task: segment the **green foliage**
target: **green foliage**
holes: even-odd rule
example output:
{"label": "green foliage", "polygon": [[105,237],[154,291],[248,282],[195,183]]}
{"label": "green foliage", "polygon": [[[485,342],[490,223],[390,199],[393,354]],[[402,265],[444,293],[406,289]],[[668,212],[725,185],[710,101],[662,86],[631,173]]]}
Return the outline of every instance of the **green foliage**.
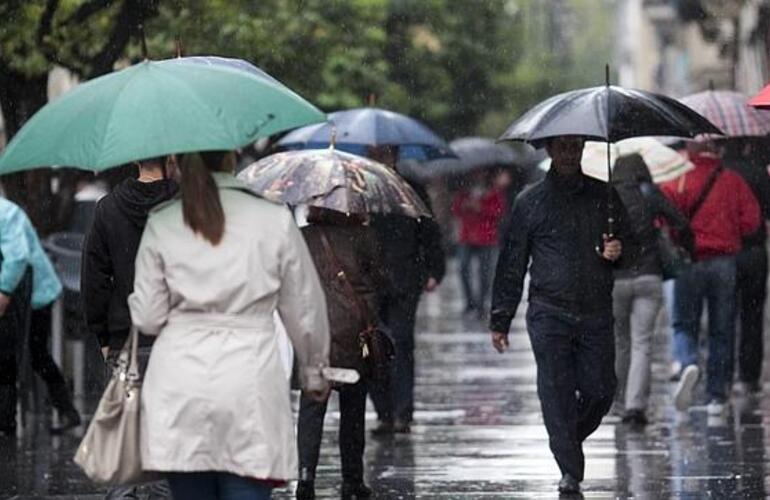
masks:
{"label": "green foliage", "polygon": [[[449,138],[481,132],[495,137],[521,112],[543,98],[566,89],[602,83],[603,66],[611,51],[612,2],[608,0],[168,0],[162,2],[145,0],[5,0],[0,3],[0,24],[0,66],[31,77],[45,73],[56,62],[86,77],[99,73],[99,62],[110,61],[104,51],[121,25],[123,10],[130,3],[134,17],[147,18],[146,29],[150,58],[174,57],[177,39],[181,40],[185,55],[213,54],[246,59],[258,65],[327,111],[365,105],[368,95],[376,95],[376,104],[421,118]],[[131,29],[132,40],[117,54],[132,61],[142,57],[135,29]],[[42,22],[48,4],[56,4],[49,31]],[[94,7],[89,16],[83,14],[86,6]]]}

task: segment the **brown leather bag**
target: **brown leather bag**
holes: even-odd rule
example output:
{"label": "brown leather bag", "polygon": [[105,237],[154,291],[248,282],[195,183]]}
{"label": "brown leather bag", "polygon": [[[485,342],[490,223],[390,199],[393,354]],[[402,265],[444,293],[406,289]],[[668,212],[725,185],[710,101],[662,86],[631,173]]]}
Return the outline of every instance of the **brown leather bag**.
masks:
{"label": "brown leather bag", "polygon": [[392,339],[387,333],[377,326],[374,315],[367,304],[354,289],[345,272],[344,267],[334,252],[325,232],[321,229],[320,238],[329,262],[336,270],[335,277],[342,283],[352,307],[358,312],[359,316],[365,320],[367,327],[358,334],[358,338],[364,369],[363,375],[374,381],[384,381],[389,379],[391,362],[395,356],[395,347]]}

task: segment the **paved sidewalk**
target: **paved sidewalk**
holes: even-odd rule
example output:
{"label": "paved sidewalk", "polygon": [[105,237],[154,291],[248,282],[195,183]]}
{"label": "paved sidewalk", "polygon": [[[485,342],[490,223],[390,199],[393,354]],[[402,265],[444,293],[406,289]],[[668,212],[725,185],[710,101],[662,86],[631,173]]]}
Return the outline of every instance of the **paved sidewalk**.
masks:
{"label": "paved sidewalk", "polygon": [[[366,455],[367,479],[380,499],[415,498],[469,499],[486,498],[554,498],[559,474],[549,450],[536,393],[534,361],[522,321],[517,321],[511,339],[511,352],[500,356],[493,351],[482,323],[462,320],[455,277],[450,277],[440,291],[422,303],[417,341],[417,421],[412,434],[388,440],[368,439]],[[656,338],[651,425],[643,431],[632,431],[610,416],[586,444],[587,464],[585,498],[765,498],[768,492],[765,421],[770,422],[770,404],[765,400],[735,398],[731,414],[726,419],[707,419],[704,406],[694,408],[688,415],[678,415],[671,407],[671,384],[665,380],[668,371],[667,338],[663,333]],[[45,423],[41,417],[36,429],[27,432],[21,440],[0,442],[0,498],[73,500],[102,498],[101,489],[91,486],[70,460],[79,439],[75,436],[52,438],[44,431]],[[329,413],[317,486],[318,498],[339,498],[339,454],[336,442],[337,412],[334,402]],[[292,498],[290,489],[276,491],[276,498]],[[374,424],[374,415],[370,411],[368,424]]]}

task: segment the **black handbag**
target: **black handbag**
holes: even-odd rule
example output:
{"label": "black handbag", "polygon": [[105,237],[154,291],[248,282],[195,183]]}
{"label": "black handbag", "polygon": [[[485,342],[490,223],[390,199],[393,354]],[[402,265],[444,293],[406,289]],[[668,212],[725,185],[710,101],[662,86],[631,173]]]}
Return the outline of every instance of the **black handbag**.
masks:
{"label": "black handbag", "polygon": [[395,356],[395,345],[389,334],[377,325],[374,315],[365,301],[360,297],[347,277],[344,267],[337,257],[332,248],[325,233],[321,229],[320,234],[321,241],[330,263],[337,269],[335,276],[342,284],[353,307],[365,321],[368,326],[358,334],[358,340],[364,372],[362,375],[375,382],[383,382],[390,378],[391,363]]}
{"label": "black handbag", "polygon": [[675,241],[667,227],[658,228],[657,243],[664,280],[675,279],[688,269],[692,262],[692,258],[689,252]]}

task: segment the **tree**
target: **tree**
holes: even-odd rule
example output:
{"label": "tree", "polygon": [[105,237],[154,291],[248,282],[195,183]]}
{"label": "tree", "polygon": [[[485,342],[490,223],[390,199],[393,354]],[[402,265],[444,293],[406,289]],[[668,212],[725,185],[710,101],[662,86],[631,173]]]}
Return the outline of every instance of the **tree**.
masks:
{"label": "tree", "polygon": [[[30,116],[47,102],[48,72],[54,64],[67,68],[83,79],[89,79],[111,71],[116,61],[123,56],[126,46],[145,21],[156,14],[158,0],[124,0],[120,1],[98,0],[81,1],[69,0],[6,0],[0,4],[0,18],[5,20],[0,31],[0,107],[3,113],[6,136],[9,140]],[[37,170],[31,172],[8,175],[3,178],[3,184],[8,196],[24,208],[43,235],[61,225],[63,221],[51,214],[66,215],[72,196],[72,176],[64,176],[59,193],[52,192],[50,170]]]}

